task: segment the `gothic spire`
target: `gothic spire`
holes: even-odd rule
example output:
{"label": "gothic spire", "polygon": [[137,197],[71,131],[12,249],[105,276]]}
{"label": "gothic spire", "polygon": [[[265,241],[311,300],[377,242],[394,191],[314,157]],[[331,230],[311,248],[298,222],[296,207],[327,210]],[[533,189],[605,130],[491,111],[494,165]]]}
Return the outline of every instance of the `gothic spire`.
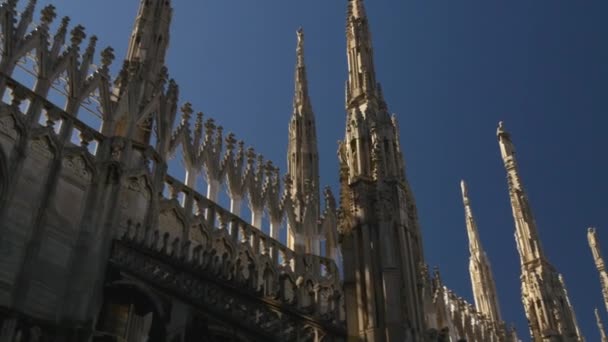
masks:
{"label": "gothic spire", "polygon": [[477,227],[473,214],[471,207],[470,202],[468,195],[468,190],[466,182],[463,180],[461,180],[461,189],[464,207],[465,209],[465,215],[467,230],[469,241],[469,248],[471,255],[475,254],[482,251],[481,244]]}
{"label": "gothic spire", "polygon": [[363,0],[349,0],[346,24],[348,79],[346,83],[346,125],[344,140],[339,143],[341,194],[340,226],[344,259],[354,261],[344,263],[345,304],[347,311],[359,313],[349,326],[349,338],[365,341],[421,341],[425,332],[423,293],[420,270],[424,264],[421,233],[419,227],[414,197],[406,178],[400,144],[397,120],[392,118],[384,101],[375,74],[372,41]]}
{"label": "gothic spire", "polygon": [[158,79],[161,69],[165,64],[165,57],[169,42],[169,33],[172,14],[171,0],[140,0],[140,4],[137,16],[131,36],[128,50],[126,58],[127,61],[143,63],[147,70],[146,80],[153,82]]}
{"label": "gothic spire", "polygon": [[589,244],[595,263],[597,269],[599,273],[601,286],[605,304],[607,312],[608,310],[608,273],[601,251],[599,240],[597,236],[596,228],[588,228],[588,233],[587,235]]}
{"label": "gothic spire", "polygon": [[496,288],[489,260],[481,245],[478,231],[471,207],[466,183],[462,179],[461,186],[468,235],[469,239],[470,261],[469,269],[471,278],[476,307],[478,311],[490,318],[492,322],[500,323],[502,319],[500,313]]}
{"label": "gothic spire", "polygon": [[347,108],[351,108],[351,106],[361,106],[365,100],[377,102],[377,106],[385,106],[379,95],[378,86],[376,82],[376,77],[374,64],[372,40],[367,17],[363,2],[363,0],[349,0],[346,32],[347,38],[347,53],[349,76],[347,84]]}
{"label": "gothic spire", "polygon": [[151,113],[141,113],[143,109],[152,98],[163,92],[167,76],[167,70],[165,66],[165,59],[169,41],[170,26],[172,15],[171,0],[141,0],[131,35],[123,69],[116,82],[115,93],[123,104],[119,106],[122,112],[118,114],[120,118],[116,126],[117,135],[126,136],[143,143],[149,143],[153,132],[153,125],[156,118],[151,117]]}
{"label": "gothic spire", "polygon": [[320,200],[317,141],[315,119],[308,91],[306,68],[304,57],[304,31],[300,28],[297,32],[297,39],[295,81],[295,91],[293,105],[293,114],[289,125],[288,164],[288,172],[293,184],[291,195],[295,204],[296,215],[299,227],[289,227],[288,244],[292,248],[309,253],[318,254],[320,248],[317,223],[320,215]]}
{"label": "gothic spire", "polygon": [[297,32],[297,47],[296,52],[297,58],[295,74],[295,90],[293,107],[294,105],[294,115],[306,115],[313,116],[311,103],[308,91],[308,87],[307,74],[304,56],[304,32],[301,27]]}
{"label": "gothic spire", "polygon": [[532,211],[528,201],[527,196],[523,187],[515,155],[515,149],[509,133],[505,129],[503,122],[500,122],[497,132],[502,158],[507,172],[507,176],[512,205],[513,213],[516,224],[516,237],[521,259],[522,265],[531,261],[545,259],[535,221],[532,215]]}
{"label": "gothic spire", "polygon": [[594,312],[596,319],[596,324],[597,324],[601,339],[601,342],[608,342],[608,337],[606,334],[602,321],[600,316],[599,311],[596,307],[594,310]]}
{"label": "gothic spire", "polygon": [[501,154],[507,174],[508,185],[513,217],[515,222],[515,236],[521,263],[522,298],[533,341],[556,340],[581,341],[582,337],[579,333],[574,312],[570,304],[562,278],[544,255],[530,205],[523,187],[515,156],[515,150],[510,135],[500,121],[497,133]]}

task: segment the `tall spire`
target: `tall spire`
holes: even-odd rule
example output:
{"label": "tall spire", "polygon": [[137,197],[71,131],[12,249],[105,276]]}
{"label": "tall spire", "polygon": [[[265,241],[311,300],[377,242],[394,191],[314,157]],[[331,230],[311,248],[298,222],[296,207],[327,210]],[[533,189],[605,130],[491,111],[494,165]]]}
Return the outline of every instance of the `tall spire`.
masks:
{"label": "tall spire", "polygon": [[124,113],[117,125],[117,134],[131,137],[135,140],[144,143],[149,143],[153,127],[148,114],[140,112],[151,99],[163,90],[167,75],[165,64],[166,53],[168,49],[170,28],[172,13],[171,0],[140,0],[138,12],[131,35],[127,54],[125,58],[125,63],[117,82],[115,93],[122,100],[130,103],[118,106]]}
{"label": "tall spire", "polygon": [[397,178],[404,181],[403,159],[399,142],[399,133],[396,118],[392,118],[384,99],[380,84],[376,80],[373,46],[368,20],[364,6],[363,0],[349,0],[346,24],[347,56],[349,76],[346,85],[347,137],[344,142],[349,145],[346,151],[350,158],[351,178],[365,177],[372,178],[380,176],[387,178]]}
{"label": "tall spire", "polygon": [[304,55],[304,31],[300,28],[297,32],[297,56],[295,76],[295,91],[293,103],[293,112],[289,127],[289,139],[287,161],[288,172],[293,183],[291,194],[295,204],[296,215],[299,227],[289,227],[288,244],[293,249],[309,253],[319,254],[320,245],[318,228],[317,224],[320,213],[320,200],[317,141],[315,119],[308,91],[307,76]]}
{"label": "tall spire", "polygon": [[500,313],[496,288],[489,260],[481,245],[478,231],[471,207],[466,183],[462,179],[461,186],[467,230],[469,239],[470,261],[469,268],[477,311],[481,312],[493,322],[499,325],[500,329],[504,330]]}
{"label": "tall spire", "polygon": [[347,38],[347,54],[349,75],[347,85],[347,108],[354,106],[361,106],[365,100],[374,102],[378,106],[385,106],[376,80],[376,76],[374,64],[373,48],[371,34],[363,0],[349,0],[347,24],[346,32]]}
{"label": "tall spire", "polygon": [[340,227],[344,265],[344,282],[346,311],[350,313],[347,326],[349,338],[364,341],[422,341],[425,333],[425,322],[421,270],[424,264],[421,236],[414,197],[405,175],[403,158],[400,145],[397,120],[392,118],[384,101],[374,72],[373,51],[367,16],[363,6],[363,0],[349,0],[346,29],[348,68],[348,79],[346,87],[346,121],[345,138],[339,145],[341,194]]}
{"label": "tall spire", "polygon": [[599,273],[603,296],[606,309],[608,312],[608,273],[601,251],[599,240],[597,234],[596,229],[591,227],[592,228],[588,228],[588,234],[587,234],[589,245],[590,246],[595,263],[597,269]]}
{"label": "tall spire", "polygon": [[533,341],[581,341],[573,309],[570,305],[563,281],[553,266],[549,263],[542,250],[536,225],[528,199],[522,184],[515,155],[515,150],[510,135],[500,121],[497,133],[501,154],[507,174],[508,185],[512,211],[515,223],[515,236],[521,263],[522,298]]}
{"label": "tall spire", "polygon": [[162,68],[165,64],[166,50],[167,52],[169,41],[169,33],[172,14],[171,0],[141,0],[137,16],[131,36],[128,50],[126,60],[132,62],[139,62],[144,64],[147,70],[145,75],[146,81],[155,82],[158,78]]}
{"label": "tall spire", "polygon": [[596,324],[597,324],[601,339],[601,342],[608,342],[608,337],[606,334],[602,321],[600,316],[599,311],[596,307],[594,310],[594,312],[596,319]]}
{"label": "tall spire", "polygon": [[468,188],[466,182],[463,180],[461,180],[461,189],[464,207],[465,211],[465,215],[467,230],[469,241],[469,248],[471,255],[473,255],[483,251],[481,244],[477,227],[470,204],[470,200],[468,194]]}
{"label": "tall spire", "polygon": [[503,122],[500,122],[497,132],[502,157],[508,176],[507,176],[514,218],[516,225],[516,238],[521,258],[522,265],[535,260],[545,260],[536,225],[519,173],[517,162],[515,158],[515,149],[509,134],[504,127]]}

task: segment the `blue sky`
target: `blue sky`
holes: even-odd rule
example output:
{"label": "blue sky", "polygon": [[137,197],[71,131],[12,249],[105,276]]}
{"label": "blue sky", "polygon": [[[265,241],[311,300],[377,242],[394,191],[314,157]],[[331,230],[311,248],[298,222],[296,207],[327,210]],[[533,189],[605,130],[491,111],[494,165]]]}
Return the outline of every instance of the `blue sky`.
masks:
{"label": "blue sky", "polygon": [[[445,284],[472,302],[468,268],[468,249],[459,185],[460,178],[467,180],[481,238],[493,266],[504,318],[516,324],[521,339],[530,340],[520,298],[519,266],[505,176],[495,135],[497,123],[503,119],[516,145],[523,180],[529,194],[547,256],[564,277],[584,335],[589,342],[599,340],[592,309],[598,305],[604,317],[599,282],[586,241],[586,227],[595,225],[608,253],[608,179],[608,161],[604,135],[608,120],[608,48],[607,1],[599,0],[435,1],[367,0],[367,8],[374,40],[376,68],[390,108],[399,117],[408,176],[416,196],[422,226],[427,263],[440,266]],[[336,141],[344,136],[345,24],[346,0],[264,0],[176,0],[168,62],[171,76],[179,82],[182,101],[188,101],[284,169],[288,126],[291,110],[297,27],[303,26],[306,33],[306,52],[311,96],[317,120],[322,183],[337,189]],[[73,24],[84,24],[89,34],[99,35],[98,47],[114,46],[117,56],[116,67],[124,55],[138,4],[137,0],[55,0],[59,15],[70,15]]]}

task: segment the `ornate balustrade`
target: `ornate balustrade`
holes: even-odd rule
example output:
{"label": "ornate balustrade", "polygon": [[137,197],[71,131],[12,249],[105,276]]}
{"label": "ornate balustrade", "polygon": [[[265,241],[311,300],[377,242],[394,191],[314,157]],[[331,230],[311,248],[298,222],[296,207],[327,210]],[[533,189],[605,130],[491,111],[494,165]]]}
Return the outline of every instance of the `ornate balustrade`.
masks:
{"label": "ornate balustrade", "polygon": [[[70,39],[66,46],[69,18],[64,17],[54,35],[49,34],[49,27],[57,15],[52,4],[42,9],[39,24],[31,31],[36,1],[30,0],[21,15],[16,14],[16,1],[7,1],[0,6],[1,42],[2,54],[0,62],[0,96],[4,96],[7,87],[11,88],[13,106],[18,106],[28,119],[21,124],[30,127],[44,118],[47,125],[88,150],[95,156],[103,135],[107,137],[116,135],[120,123],[130,119],[156,132],[152,154],[149,147],[131,142],[131,147],[140,158],[133,158],[133,162],[146,161],[167,164],[172,155],[181,147],[185,168],[184,184],[194,189],[198,175],[202,175],[207,186],[206,197],[217,203],[221,189],[225,188],[230,199],[230,211],[238,216],[242,213],[242,201],[246,202],[252,215],[250,223],[258,229],[267,228],[273,238],[278,240],[285,220],[291,229],[300,226],[294,208],[296,199],[291,199],[291,181],[287,178],[282,181],[277,167],[245,144],[229,132],[224,139],[223,130],[211,117],[204,121],[202,112],[197,113],[193,129],[191,121],[194,111],[189,102],[182,105],[180,123],[173,129],[177,111],[178,87],[174,80],[169,80],[166,68],[161,71],[155,93],[133,114],[121,100],[126,85],[132,80],[136,80],[142,68],[135,63],[126,63],[114,81],[108,69],[114,59],[113,50],[109,47],[103,50],[100,57],[100,68],[94,65],[97,38],[93,35],[82,53],[80,46],[86,36],[83,26],[76,26],[70,32]],[[326,255],[338,260],[335,199],[327,187],[325,199],[325,208],[318,227],[309,231],[318,232],[327,242]],[[17,67],[28,68],[21,61],[28,57],[34,64],[28,72],[36,78],[32,90],[11,79]],[[66,104],[61,111],[47,100],[50,90],[61,88]],[[93,115],[101,120],[100,127],[94,129],[79,116],[86,111],[91,113],[91,104],[96,104]],[[268,215],[270,227],[263,227],[263,215]],[[114,84],[122,85],[115,89]],[[153,171],[153,165],[147,165]]]}
{"label": "ornate balustrade", "polygon": [[430,305],[426,307],[427,313],[427,325],[434,330],[445,339],[457,340],[499,342],[506,341],[514,341],[514,331],[507,331],[504,322],[497,322],[493,321],[483,314],[476,310],[474,306],[445,286],[442,281],[438,270],[436,269],[431,277],[425,265],[423,272],[423,278],[425,282],[425,287]]}
{"label": "ornate balustrade", "polygon": [[[311,322],[326,322],[331,329],[341,329],[343,321],[341,310],[342,291],[337,267],[333,259],[307,254],[298,254],[233,213],[172,177],[161,172],[162,181],[169,189],[167,198],[159,193],[161,208],[170,207],[181,212],[182,217],[189,223],[183,231],[177,233],[159,223],[157,229],[128,220],[120,242],[116,242],[112,259],[132,272],[146,271],[132,262],[143,255],[152,256],[161,262],[166,262],[182,270],[187,270],[187,277],[193,281],[197,279],[220,279],[231,288],[240,288],[282,309],[289,308],[297,315],[310,315]],[[9,77],[0,75],[12,98],[9,107],[23,116],[20,125],[25,133],[27,122],[31,124],[30,129],[47,129],[50,136],[63,137],[78,137],[77,142],[66,140],[60,145],[79,146],[94,161],[104,148],[111,159],[121,160],[115,153],[126,150],[124,145],[121,150],[114,147],[116,139],[107,137]],[[159,153],[147,145],[118,139],[128,145],[139,161],[128,167],[142,166],[154,178],[162,169],[163,161]],[[46,119],[42,128],[38,122],[27,121],[28,110],[22,110],[25,102],[40,104],[40,112]],[[198,238],[192,235],[192,228],[197,229]],[[124,255],[132,255],[134,259],[122,259]],[[96,150],[89,148],[93,142],[97,146]],[[176,276],[171,272],[167,271],[166,276]],[[160,278],[154,277],[153,281],[158,282]],[[135,249],[139,254],[135,258]]]}
{"label": "ornate balustrade", "polygon": [[[260,330],[269,336],[283,336],[284,340],[293,340],[296,333],[301,337],[306,330],[316,330],[319,335],[343,336],[345,332],[340,312],[341,292],[334,279],[326,274],[318,279],[296,276],[287,262],[277,266],[268,253],[263,253],[257,257],[252,254],[250,244],[255,238],[245,239],[235,244],[227,228],[215,229],[210,247],[191,244],[189,240],[183,244],[178,238],[172,239],[168,233],[162,234],[158,231],[128,229],[123,239],[115,241],[110,259],[111,263],[147,282],[170,292],[192,304],[200,306],[227,320],[239,320],[234,323],[252,331]],[[296,262],[306,262],[305,257],[299,260],[295,255]],[[329,260],[318,260],[331,264]],[[291,254],[289,250],[284,250],[287,254]],[[292,329],[286,328],[293,325]]]}

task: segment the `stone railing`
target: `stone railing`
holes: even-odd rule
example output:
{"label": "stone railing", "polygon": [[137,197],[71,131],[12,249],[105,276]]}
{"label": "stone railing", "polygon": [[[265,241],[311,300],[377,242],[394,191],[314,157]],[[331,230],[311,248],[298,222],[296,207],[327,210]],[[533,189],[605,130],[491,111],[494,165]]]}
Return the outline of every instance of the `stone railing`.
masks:
{"label": "stone railing", "polygon": [[[341,291],[339,276],[335,262],[331,259],[318,256],[298,254],[229,211],[172,177],[165,174],[162,181],[170,190],[167,198],[160,193],[159,203],[161,207],[171,207],[181,213],[181,217],[186,223],[185,227],[194,226],[201,238],[193,238],[190,231],[176,231],[174,227],[164,227],[161,222],[156,230],[149,225],[145,228],[128,220],[123,236],[128,240],[191,263],[202,262],[212,255],[215,261],[209,265],[230,272],[235,272],[229,268],[239,264],[252,266],[258,270],[263,264],[266,269],[260,270],[271,272],[273,279],[266,279],[269,285],[264,288],[268,295],[273,295],[277,290],[280,276],[288,276],[294,293],[293,298],[284,299],[288,302],[295,301],[295,292],[300,282],[316,291],[331,291],[330,298]],[[16,116],[16,125],[24,130],[28,123],[32,129],[40,127],[39,123],[28,120],[28,110],[22,111],[24,103],[40,106],[40,112],[46,119],[41,121],[52,139],[58,139],[57,146],[78,146],[87,152],[92,160],[105,149],[109,149],[111,158],[120,159],[120,154],[129,149],[119,143],[120,149],[110,142],[105,136],[9,77],[0,76],[11,96],[10,107],[21,113],[22,117]],[[130,141],[131,157],[129,168],[141,166],[154,177],[162,167],[162,158],[153,148]],[[301,299],[299,303],[306,302],[314,303],[313,299]],[[225,275],[229,278],[239,278],[237,274]],[[326,307],[330,304],[316,303],[320,307]],[[177,201],[181,194],[182,201]]]}
{"label": "stone railing", "polygon": [[423,269],[423,275],[425,291],[425,309],[427,317],[427,324],[429,328],[439,335],[448,340],[484,341],[493,342],[517,342],[516,336],[514,330],[507,331],[506,327],[504,322],[497,322],[490,319],[479,311],[471,304],[443,284],[438,269],[435,269],[433,276],[431,277],[426,266]]}

